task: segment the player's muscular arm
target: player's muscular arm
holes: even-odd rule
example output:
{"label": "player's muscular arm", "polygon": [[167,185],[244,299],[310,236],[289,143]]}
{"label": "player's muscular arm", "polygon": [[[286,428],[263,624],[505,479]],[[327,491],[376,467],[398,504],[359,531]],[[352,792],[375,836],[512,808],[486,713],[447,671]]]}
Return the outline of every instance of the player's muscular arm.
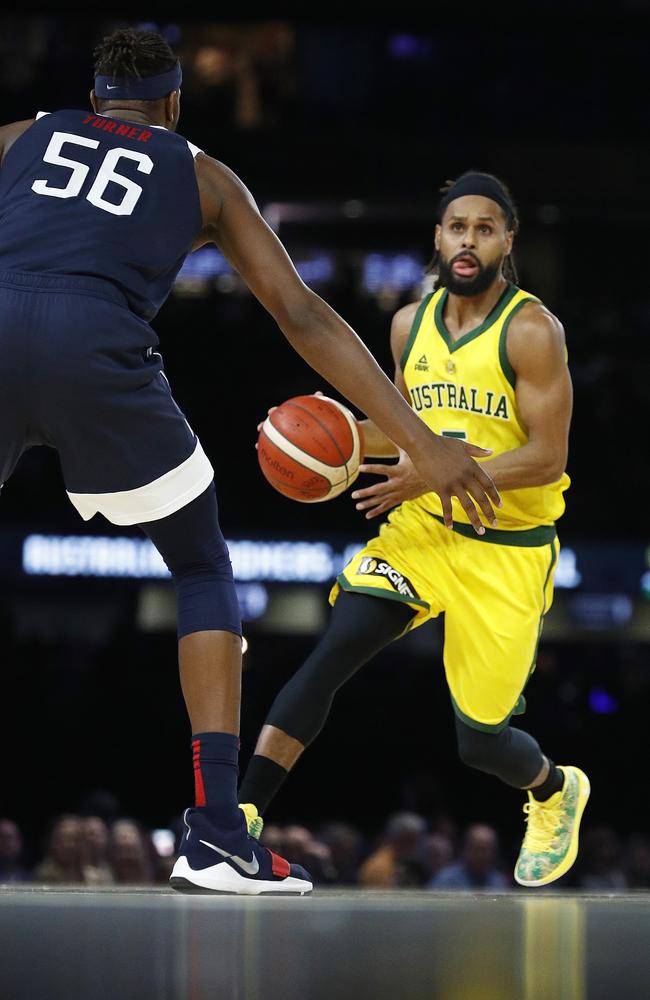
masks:
{"label": "player's muscular arm", "polygon": [[[391,325],[390,341],[395,370],[394,382],[396,386],[408,402],[410,402],[407,388],[404,380],[400,362],[419,303],[415,302],[402,308],[394,315]],[[378,457],[395,457],[399,455],[399,448],[370,420],[360,421],[363,429],[365,444],[365,456]]]}
{"label": "player's muscular arm", "polygon": [[195,162],[203,216],[203,230],[195,246],[212,240],[240,274],[256,297],[275,319],[288,341],[310,366],[324,377],[365,414],[397,445],[406,451],[431,488],[440,495],[446,524],[451,528],[451,496],[456,495],[478,533],[484,530],[471,497],[475,499],[490,524],[496,522],[491,502],[497,505],[501,502],[489,476],[470,456],[485,455],[484,451],[464,442],[457,442],[434,435],[417,416],[385,374],[357,335],[332,308],[302,282],[283,246],[261,216],[250,193],[237,176],[224,165],[200,153]]}
{"label": "player's muscular arm", "polygon": [[540,304],[530,303],[513,320],[507,334],[507,350],[509,361],[516,375],[516,402],[520,417],[528,433],[528,443],[484,462],[500,489],[513,489],[545,485],[559,480],[565,469],[568,450],[568,439],[572,408],[572,385],[567,364],[564,330],[558,319]]}
{"label": "player's muscular arm", "polygon": [[0,165],[6,154],[16,140],[33,123],[35,119],[29,119],[16,122],[0,127]]}
{"label": "player's muscular arm", "polygon": [[[399,456],[399,462],[387,466],[380,464],[362,464],[359,472],[387,477],[382,480],[364,488],[355,490],[350,496],[356,501],[357,510],[366,511],[365,519],[371,519],[385,513],[406,500],[415,498],[429,491],[429,487],[404,451],[399,449],[368,420],[363,423],[364,433],[374,446],[373,451],[367,445],[365,451],[367,455],[386,457]],[[395,368],[395,384],[406,400],[410,402],[408,391],[402,372],[401,360],[419,303],[415,302],[401,309],[395,314],[391,326],[391,347]]]}

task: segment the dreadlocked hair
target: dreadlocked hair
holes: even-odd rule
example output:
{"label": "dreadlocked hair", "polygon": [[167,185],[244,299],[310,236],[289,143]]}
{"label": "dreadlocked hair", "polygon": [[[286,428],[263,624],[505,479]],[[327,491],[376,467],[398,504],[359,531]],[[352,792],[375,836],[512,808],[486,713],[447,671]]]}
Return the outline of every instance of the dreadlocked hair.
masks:
{"label": "dreadlocked hair", "polygon": [[105,37],[95,49],[93,54],[95,62],[94,71],[95,75],[105,75],[117,78],[138,80],[169,71],[175,66],[178,60],[166,40],[158,33],[129,28],[117,30]]}
{"label": "dreadlocked hair", "polygon": [[[516,236],[519,231],[519,220],[517,210],[509,190],[505,183],[493,175],[484,174],[497,184],[509,206],[508,210],[503,209],[506,220],[506,228]],[[518,275],[512,252],[505,259],[503,265],[503,274],[506,279],[514,284],[518,284]],[[454,180],[447,180],[440,189],[441,199],[445,196],[456,183],[466,176],[476,173],[473,169],[464,173]],[[440,255],[438,250],[434,250],[433,256],[425,268],[425,274],[433,274],[437,273]],[[440,216],[436,222],[441,223]]]}

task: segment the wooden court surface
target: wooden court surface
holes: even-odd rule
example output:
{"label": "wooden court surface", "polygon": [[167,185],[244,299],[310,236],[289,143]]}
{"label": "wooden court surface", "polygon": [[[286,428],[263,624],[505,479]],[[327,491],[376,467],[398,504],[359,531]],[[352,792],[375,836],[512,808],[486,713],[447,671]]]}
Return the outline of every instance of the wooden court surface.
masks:
{"label": "wooden court surface", "polygon": [[35,886],[0,887],[0,1000],[242,1000],[426,1000],[648,1000],[650,996],[650,893],[570,894],[548,889],[482,893],[436,893],[428,891],[317,890],[307,898],[184,896],[167,889],[114,888],[101,890],[44,888]]}

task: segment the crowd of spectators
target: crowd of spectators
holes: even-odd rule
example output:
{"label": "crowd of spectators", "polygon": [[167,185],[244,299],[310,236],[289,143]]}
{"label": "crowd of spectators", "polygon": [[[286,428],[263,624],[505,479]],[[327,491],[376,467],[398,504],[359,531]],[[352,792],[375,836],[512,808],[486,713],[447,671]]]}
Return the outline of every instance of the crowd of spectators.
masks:
{"label": "crowd of spectators", "polygon": [[156,845],[151,832],[132,818],[120,818],[109,824],[100,816],[66,813],[55,818],[45,839],[40,857],[32,866],[25,861],[22,831],[14,821],[6,818],[0,819],[0,884],[28,882],[45,885],[84,885],[88,886],[133,885],[151,885],[166,881],[171,869],[172,851],[165,855]]}
{"label": "crowd of spectators", "polygon": [[[382,833],[373,839],[344,821],[328,822],[314,830],[298,824],[266,824],[261,841],[272,850],[309,869],[316,886],[344,886],[371,889],[417,888],[438,891],[500,891],[517,888],[512,877],[514,858],[509,857],[495,828],[478,821],[455,833],[453,827],[433,828],[421,815],[403,810],[390,816]],[[0,886],[26,882],[38,885],[82,885],[91,887],[167,885],[182,832],[182,817],[171,822],[168,830],[151,831],[133,818],[121,817],[107,823],[101,816],[66,813],[54,818],[39,855],[30,865],[26,857],[21,829],[12,819],[0,818]],[[583,830],[579,860],[569,874],[549,888],[582,891],[650,890],[650,835],[638,833],[623,838],[608,826],[588,826]]]}

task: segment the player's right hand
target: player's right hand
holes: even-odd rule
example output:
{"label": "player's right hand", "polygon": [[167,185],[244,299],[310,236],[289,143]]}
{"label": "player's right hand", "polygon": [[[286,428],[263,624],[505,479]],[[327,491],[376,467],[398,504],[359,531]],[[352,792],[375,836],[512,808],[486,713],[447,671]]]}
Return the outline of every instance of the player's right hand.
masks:
{"label": "player's right hand", "polygon": [[493,506],[502,507],[501,497],[489,473],[471,457],[489,457],[493,451],[456,438],[436,436],[436,448],[427,447],[426,452],[415,454],[412,450],[410,456],[416,467],[431,489],[440,496],[444,525],[453,531],[452,497],[456,496],[478,535],[485,533],[475,502],[491,526],[496,527],[497,521]]}
{"label": "player's right hand", "polygon": [[[262,420],[257,426],[257,431],[259,432],[262,430],[265,420]],[[267,412],[267,416],[271,414],[277,407],[274,406],[269,408]]]}

